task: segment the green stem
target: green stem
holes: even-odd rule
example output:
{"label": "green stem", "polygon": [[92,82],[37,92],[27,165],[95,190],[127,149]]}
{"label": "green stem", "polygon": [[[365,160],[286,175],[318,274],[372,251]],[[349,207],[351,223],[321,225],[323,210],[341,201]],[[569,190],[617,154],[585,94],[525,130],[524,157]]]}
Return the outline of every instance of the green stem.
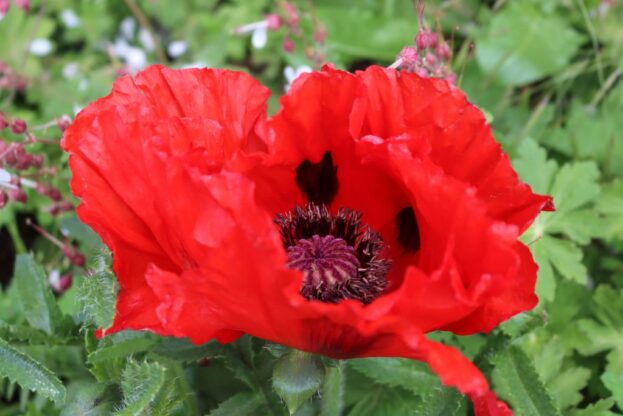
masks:
{"label": "green stem", "polygon": [[7,225],[8,230],[12,238],[15,249],[17,254],[23,254],[27,253],[27,248],[19,232],[16,221],[10,221]]}

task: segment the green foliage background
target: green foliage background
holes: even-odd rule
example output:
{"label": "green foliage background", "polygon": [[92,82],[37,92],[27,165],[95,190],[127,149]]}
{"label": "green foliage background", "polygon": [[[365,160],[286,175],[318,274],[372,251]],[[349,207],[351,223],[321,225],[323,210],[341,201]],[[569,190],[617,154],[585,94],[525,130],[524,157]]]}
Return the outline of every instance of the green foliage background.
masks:
{"label": "green foliage background", "polygon": [[[443,31],[455,51],[453,66],[469,99],[484,110],[519,174],[538,192],[552,194],[558,211],[542,214],[524,236],[540,266],[537,291],[541,301],[535,310],[513,318],[491,334],[459,337],[440,332],[431,337],[460,348],[483,370],[501,397],[520,415],[606,416],[623,414],[623,81],[623,4],[615,1],[583,0],[541,0],[454,1],[427,1],[426,17],[430,25]],[[0,211],[3,289],[0,298],[0,415],[221,415],[288,414],[287,407],[274,391],[294,391],[298,396],[284,399],[300,415],[471,415],[469,402],[453,389],[444,388],[422,363],[399,359],[358,359],[340,363],[291,356],[284,348],[246,337],[228,346],[209,344],[197,347],[184,340],[160,338],[147,333],[127,332],[96,340],[94,329],[107,326],[113,314],[116,288],[106,253],[97,237],[70,213],[57,218],[45,212],[43,199],[33,194],[25,206],[11,204]],[[32,1],[33,11],[27,14],[13,6],[0,23],[0,58],[30,80],[28,90],[15,96],[0,89],[0,110],[36,126],[73,111],[108,92],[120,64],[108,55],[106,46],[118,38],[120,21],[131,15],[126,2],[97,0]],[[265,49],[252,49],[248,36],[232,36],[235,27],[261,19],[276,6],[269,0],[192,0],[182,1],[148,0],[136,2],[156,30],[164,48],[176,39],[187,42],[187,51],[167,64],[176,67],[193,65],[241,69],[251,73],[274,91],[269,108],[274,111],[285,84],[283,67],[309,64],[300,44],[291,55],[282,50],[283,33],[270,33]],[[317,17],[327,26],[327,60],[351,71],[372,64],[389,65],[402,47],[412,42],[418,26],[413,4],[408,0],[314,0]],[[54,246],[32,234],[23,221],[28,215],[55,234],[69,236],[87,255],[90,277],[75,267],[73,287],[61,296],[53,295],[45,278],[51,269],[71,267]],[[61,168],[52,181],[68,195],[66,158],[55,145],[31,145],[47,155],[48,164]],[[30,42],[38,37],[51,40],[53,51],[43,56],[28,54]],[[280,365],[301,358],[301,374],[280,375]],[[79,26],[69,28],[60,16],[69,8],[80,18]],[[297,377],[316,380],[310,387],[297,384]],[[147,52],[150,63],[160,60],[155,52]],[[307,0],[293,2],[307,11]],[[18,140],[5,130],[5,139]],[[61,136],[52,128],[47,136]]]}

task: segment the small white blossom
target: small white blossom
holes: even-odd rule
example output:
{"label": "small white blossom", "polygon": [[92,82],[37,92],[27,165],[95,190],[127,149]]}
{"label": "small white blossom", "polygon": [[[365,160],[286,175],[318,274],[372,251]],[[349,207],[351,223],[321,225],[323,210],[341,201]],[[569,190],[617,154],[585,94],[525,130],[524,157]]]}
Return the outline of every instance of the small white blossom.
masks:
{"label": "small white blossom", "polygon": [[43,38],[37,38],[32,41],[29,49],[31,54],[38,56],[44,56],[48,54],[52,51],[52,44],[49,39]]}
{"label": "small white blossom", "polygon": [[184,54],[187,50],[187,43],[184,41],[173,41],[168,45],[167,50],[168,54],[173,58],[176,58]]}
{"label": "small white blossom", "polygon": [[155,47],[155,44],[153,39],[150,33],[145,29],[141,29],[139,32],[139,40],[143,47],[148,51],[153,51]]}
{"label": "small white blossom", "polygon": [[301,74],[305,73],[312,72],[312,68],[306,65],[304,65],[295,69],[291,66],[286,66],[284,70],[284,75],[287,81],[285,88],[286,92],[290,89],[293,83]]}
{"label": "small white blossom", "polygon": [[265,27],[259,27],[253,31],[252,34],[251,42],[253,47],[257,49],[261,49],[264,48],[267,42],[267,28]]}
{"label": "small white blossom", "polygon": [[74,10],[70,8],[69,8],[62,11],[60,16],[62,21],[67,28],[76,28],[80,26],[81,24],[81,20]]}

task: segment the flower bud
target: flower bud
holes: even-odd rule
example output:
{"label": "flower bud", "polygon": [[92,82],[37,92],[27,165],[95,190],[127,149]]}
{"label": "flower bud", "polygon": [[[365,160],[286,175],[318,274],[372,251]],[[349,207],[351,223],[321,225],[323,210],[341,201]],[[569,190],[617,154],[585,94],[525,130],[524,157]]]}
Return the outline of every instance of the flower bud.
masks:
{"label": "flower bud", "polygon": [[31,8],[30,1],[31,0],[14,0],[17,7],[27,12],[29,12]]}
{"label": "flower bud", "polygon": [[68,128],[72,121],[70,117],[67,115],[63,115],[56,120],[57,123],[57,127],[63,132]]}
{"label": "flower bud", "polygon": [[61,249],[65,256],[69,259],[72,264],[77,266],[82,267],[86,264],[86,258],[77,248],[67,245]]}
{"label": "flower bud", "polygon": [[443,42],[438,45],[436,49],[436,53],[438,57],[444,60],[448,59],[451,55],[451,52],[449,47],[447,43]]}
{"label": "flower bud", "polygon": [[279,29],[281,26],[281,18],[276,14],[268,14],[265,19],[268,29],[273,31]]}
{"label": "flower bud", "polygon": [[0,209],[4,207],[7,204],[8,200],[8,196],[5,191],[0,190]]}
{"label": "flower bud", "polygon": [[11,200],[25,204],[28,200],[28,197],[26,193],[20,188],[14,188],[16,189],[11,189],[9,192],[9,196]]}
{"label": "flower bud", "polygon": [[3,16],[7,14],[10,8],[10,0],[0,0],[0,16]]}
{"label": "flower bud", "polygon": [[283,42],[283,47],[284,51],[288,53],[292,53],[293,52],[295,48],[295,44],[294,43],[290,38],[286,37]]}
{"label": "flower bud", "polygon": [[40,169],[43,165],[43,155],[39,154],[33,156],[32,165],[34,167],[38,169]]}
{"label": "flower bud", "polygon": [[323,25],[319,25],[319,27],[315,30],[313,35],[314,39],[318,44],[322,45],[325,43],[327,34],[326,29]]}
{"label": "flower bud", "polygon": [[11,131],[15,134],[21,134],[25,133],[27,129],[27,125],[25,121],[23,119],[15,118],[11,123],[10,128],[11,126]]}

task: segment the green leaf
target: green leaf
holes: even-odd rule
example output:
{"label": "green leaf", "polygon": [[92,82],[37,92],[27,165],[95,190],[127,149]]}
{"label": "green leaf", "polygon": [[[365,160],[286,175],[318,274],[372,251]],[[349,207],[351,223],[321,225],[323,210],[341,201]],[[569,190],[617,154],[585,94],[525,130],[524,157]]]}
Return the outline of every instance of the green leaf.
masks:
{"label": "green leaf", "polygon": [[537,293],[542,300],[553,301],[556,290],[555,271],[565,278],[583,284],[587,282],[588,272],[583,262],[583,253],[579,245],[586,245],[594,238],[601,237],[605,233],[606,225],[603,219],[592,205],[601,191],[599,184],[599,170],[594,162],[577,162],[563,165],[559,170],[555,162],[547,160],[544,150],[531,140],[524,140],[519,148],[519,157],[512,162],[519,174],[540,192],[552,195],[556,211],[552,213],[541,213],[522,237],[523,241],[529,244],[539,268],[537,287]]}
{"label": "green leaf", "polygon": [[112,408],[111,404],[103,399],[104,394],[108,386],[106,383],[89,383],[81,380],[69,385],[67,399],[67,404],[62,410],[60,416],[73,416],[77,415],[100,416],[107,416],[111,414]]}
{"label": "green leaf", "polygon": [[341,360],[337,361],[335,366],[326,366],[321,398],[321,407],[320,416],[339,416],[343,414],[344,400],[345,377],[344,362]]}
{"label": "green leaf", "polygon": [[476,58],[483,71],[494,76],[507,85],[523,85],[553,74],[566,67],[583,40],[565,21],[555,14],[546,14],[536,8],[530,0],[515,0],[508,3],[502,11],[494,15],[486,26],[476,33]]}
{"label": "green leaf", "polygon": [[49,334],[53,334],[59,327],[62,315],[47,282],[45,275],[42,270],[35,262],[31,254],[23,254],[17,256],[15,266],[14,281],[20,294],[20,298],[26,319],[32,327],[42,330]]}
{"label": "green leaf", "polygon": [[319,389],[322,383],[324,375],[322,365],[318,357],[298,350],[293,350],[278,360],[273,371],[273,378],[272,380],[273,388],[276,392],[285,402],[291,415],[295,413],[301,405],[311,398]]}
{"label": "green leaf", "polygon": [[91,276],[86,276],[79,281],[77,298],[80,303],[82,308],[89,320],[93,322],[98,328],[107,328],[111,325],[114,315],[117,289],[117,285],[114,277],[107,267],[104,259],[99,259],[100,263]]}
{"label": "green leaf", "polygon": [[404,415],[415,414],[414,410],[420,403],[415,396],[400,388],[389,388],[385,386],[377,384],[373,384],[367,387],[366,395],[359,401],[355,405],[348,413],[348,416],[367,416],[390,415]]}
{"label": "green leaf", "polygon": [[600,400],[596,403],[592,404],[588,406],[584,409],[575,410],[570,412],[570,416],[618,416],[620,415],[609,410],[614,406],[615,402],[612,398],[609,399],[604,399]]}
{"label": "green leaf", "polygon": [[422,401],[417,404],[414,408],[413,414],[420,416],[453,416],[463,414],[467,407],[465,403],[465,397],[460,394],[456,389],[446,388],[439,388],[432,394],[427,394],[422,397]]}
{"label": "green leaf", "polygon": [[585,343],[576,345],[576,348],[584,355],[592,355],[603,352],[608,352],[607,357],[607,370],[615,372],[623,372],[623,302],[620,301],[623,296],[623,290],[617,291],[611,287],[606,285],[600,285],[595,291],[591,307],[595,319],[584,319],[577,322],[578,329],[585,335]]}
{"label": "green leaf", "polygon": [[153,353],[176,361],[189,362],[196,361],[203,358],[210,357],[223,356],[223,346],[214,341],[201,345],[196,345],[186,338],[166,338],[153,349]]}
{"label": "green leaf", "polygon": [[122,374],[121,388],[124,396],[123,407],[114,414],[117,416],[136,416],[145,414],[149,414],[151,403],[157,396],[165,381],[165,368],[159,364],[146,362],[138,363],[132,360],[129,360]]}
{"label": "green leaf", "polygon": [[606,387],[611,391],[616,402],[619,408],[623,409],[623,371],[608,371],[602,374],[601,379]]}
{"label": "green leaf", "polygon": [[517,416],[556,416],[560,415],[558,411],[554,406],[551,398],[545,389],[528,357],[516,347],[511,347],[499,351],[492,357],[491,362],[494,367],[492,375],[496,391],[511,404]]}
{"label": "green leaf", "polygon": [[61,403],[65,400],[66,390],[61,381],[48,369],[34,359],[12,347],[0,338],[0,375],[8,378],[12,381],[17,383],[24,389],[35,391],[39,394],[56,402]]}
{"label": "green leaf", "polygon": [[218,407],[211,411],[208,415],[209,416],[251,415],[256,414],[260,414],[257,410],[265,404],[262,399],[258,394],[250,392],[242,392],[234,395],[218,405]]}
{"label": "green leaf", "polygon": [[572,406],[579,404],[584,397],[581,391],[586,387],[592,372],[588,369],[580,367],[573,367],[565,370],[556,375],[554,379],[547,384],[547,388],[551,395],[554,399],[559,409],[566,409]]}
{"label": "green leaf", "polygon": [[77,240],[80,244],[82,249],[87,256],[97,253],[105,247],[98,235],[89,227],[78,219],[77,216],[72,216],[67,218],[62,219],[60,225],[61,231],[64,235]]}
{"label": "green leaf", "polygon": [[440,388],[439,378],[432,374],[426,365],[420,362],[408,359],[392,358],[367,358],[365,359],[355,359],[348,362],[351,367],[372,379],[379,384],[385,384],[391,386],[399,386],[404,388],[417,394],[430,394],[436,389]]}
{"label": "green leaf", "polygon": [[88,361],[92,363],[96,363],[107,360],[127,357],[135,353],[146,351],[158,343],[158,340],[154,337],[149,336],[149,334],[138,332],[124,331],[123,333],[115,334],[111,344],[102,348],[96,350],[88,356]]}

